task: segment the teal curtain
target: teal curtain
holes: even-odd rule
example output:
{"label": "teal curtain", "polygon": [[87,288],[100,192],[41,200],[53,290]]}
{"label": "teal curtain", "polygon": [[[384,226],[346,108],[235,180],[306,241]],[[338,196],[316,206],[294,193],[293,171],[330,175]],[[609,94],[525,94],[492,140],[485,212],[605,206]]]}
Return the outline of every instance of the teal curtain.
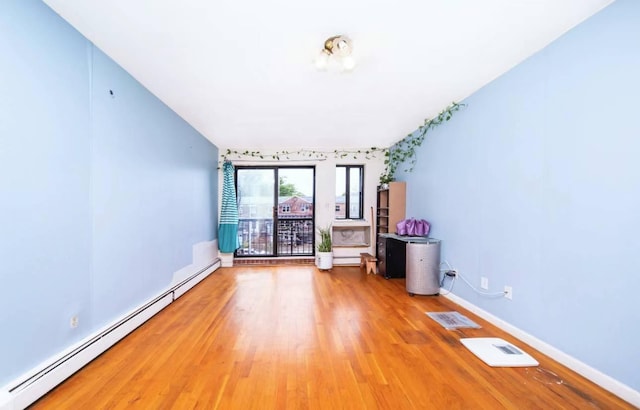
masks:
{"label": "teal curtain", "polygon": [[238,227],[238,222],[239,218],[234,180],[234,169],[233,164],[229,161],[225,161],[223,165],[223,186],[221,212],[218,233],[218,242],[219,250],[224,253],[232,253],[239,248]]}

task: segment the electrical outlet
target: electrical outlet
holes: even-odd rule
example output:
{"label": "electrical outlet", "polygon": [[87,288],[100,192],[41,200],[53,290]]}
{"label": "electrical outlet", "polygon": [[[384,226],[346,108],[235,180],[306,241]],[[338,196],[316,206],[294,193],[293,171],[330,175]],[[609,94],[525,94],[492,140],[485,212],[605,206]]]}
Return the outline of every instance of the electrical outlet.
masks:
{"label": "electrical outlet", "polygon": [[511,286],[505,286],[504,289],[504,297],[510,300],[514,299],[513,298],[513,291]]}
{"label": "electrical outlet", "polygon": [[486,277],[481,277],[481,281],[480,285],[481,289],[488,290],[489,288],[488,278]]}
{"label": "electrical outlet", "polygon": [[73,329],[77,328],[79,324],[79,319],[77,315],[74,315],[70,320],[70,327]]}

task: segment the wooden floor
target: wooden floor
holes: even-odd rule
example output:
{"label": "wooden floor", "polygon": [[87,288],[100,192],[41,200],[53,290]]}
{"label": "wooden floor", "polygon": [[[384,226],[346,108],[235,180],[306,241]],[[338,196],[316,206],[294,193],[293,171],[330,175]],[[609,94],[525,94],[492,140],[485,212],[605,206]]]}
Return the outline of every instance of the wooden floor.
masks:
{"label": "wooden floor", "polygon": [[[334,268],[331,272],[319,271],[313,266],[223,267],[36,403],[35,409],[216,409],[501,409],[618,409],[634,408],[441,296],[407,296],[404,279],[386,280],[376,275],[367,275],[357,267]],[[534,368],[491,368],[472,355],[458,340],[463,337],[501,337],[523,348],[542,364]],[[426,311],[458,311],[482,325],[482,329],[446,330],[427,316]]]}

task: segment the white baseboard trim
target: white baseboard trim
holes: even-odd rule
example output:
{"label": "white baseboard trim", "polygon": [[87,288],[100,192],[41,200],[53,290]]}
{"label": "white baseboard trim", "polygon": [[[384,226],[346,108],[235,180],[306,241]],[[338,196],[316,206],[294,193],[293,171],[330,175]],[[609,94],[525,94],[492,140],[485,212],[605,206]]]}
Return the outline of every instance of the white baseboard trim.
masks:
{"label": "white baseboard trim", "polygon": [[359,266],[360,262],[360,256],[356,257],[347,256],[344,256],[340,257],[334,257],[334,262],[333,262],[335,266]]}
{"label": "white baseboard trim", "polygon": [[[63,351],[43,362],[0,390],[0,410],[21,410],[29,406],[45,394],[116,343],[181,296],[194,286],[220,267],[220,260],[216,259],[191,275],[172,285],[157,296],[146,301],[136,308],[125,314]],[[181,268],[181,276],[187,270]],[[189,265],[189,270],[193,270],[193,265]]]}
{"label": "white baseboard trim", "polygon": [[195,273],[172,287],[169,291],[173,293],[173,300],[177,299],[185,293],[220,267],[221,263],[219,259],[214,260],[207,268],[202,270]]}
{"label": "white baseboard trim", "polygon": [[541,340],[507,322],[452,293],[448,293],[448,290],[441,288],[441,295],[475,314],[533,347],[541,352],[612,393],[635,406],[640,408],[640,392],[590,366]]}
{"label": "white baseboard trim", "polygon": [[219,256],[221,260],[221,266],[224,267],[233,267],[234,265],[233,261],[234,257],[234,253],[219,253]]}

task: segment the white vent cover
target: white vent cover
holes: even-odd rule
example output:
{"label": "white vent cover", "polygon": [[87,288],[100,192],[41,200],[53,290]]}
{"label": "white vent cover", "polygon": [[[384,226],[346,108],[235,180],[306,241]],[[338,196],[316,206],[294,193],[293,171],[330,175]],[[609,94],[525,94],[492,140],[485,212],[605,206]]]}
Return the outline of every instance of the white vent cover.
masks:
{"label": "white vent cover", "polygon": [[500,338],[464,338],[460,339],[461,343],[480,359],[490,366],[495,367],[526,367],[537,366],[540,364],[532,357],[518,348]]}

